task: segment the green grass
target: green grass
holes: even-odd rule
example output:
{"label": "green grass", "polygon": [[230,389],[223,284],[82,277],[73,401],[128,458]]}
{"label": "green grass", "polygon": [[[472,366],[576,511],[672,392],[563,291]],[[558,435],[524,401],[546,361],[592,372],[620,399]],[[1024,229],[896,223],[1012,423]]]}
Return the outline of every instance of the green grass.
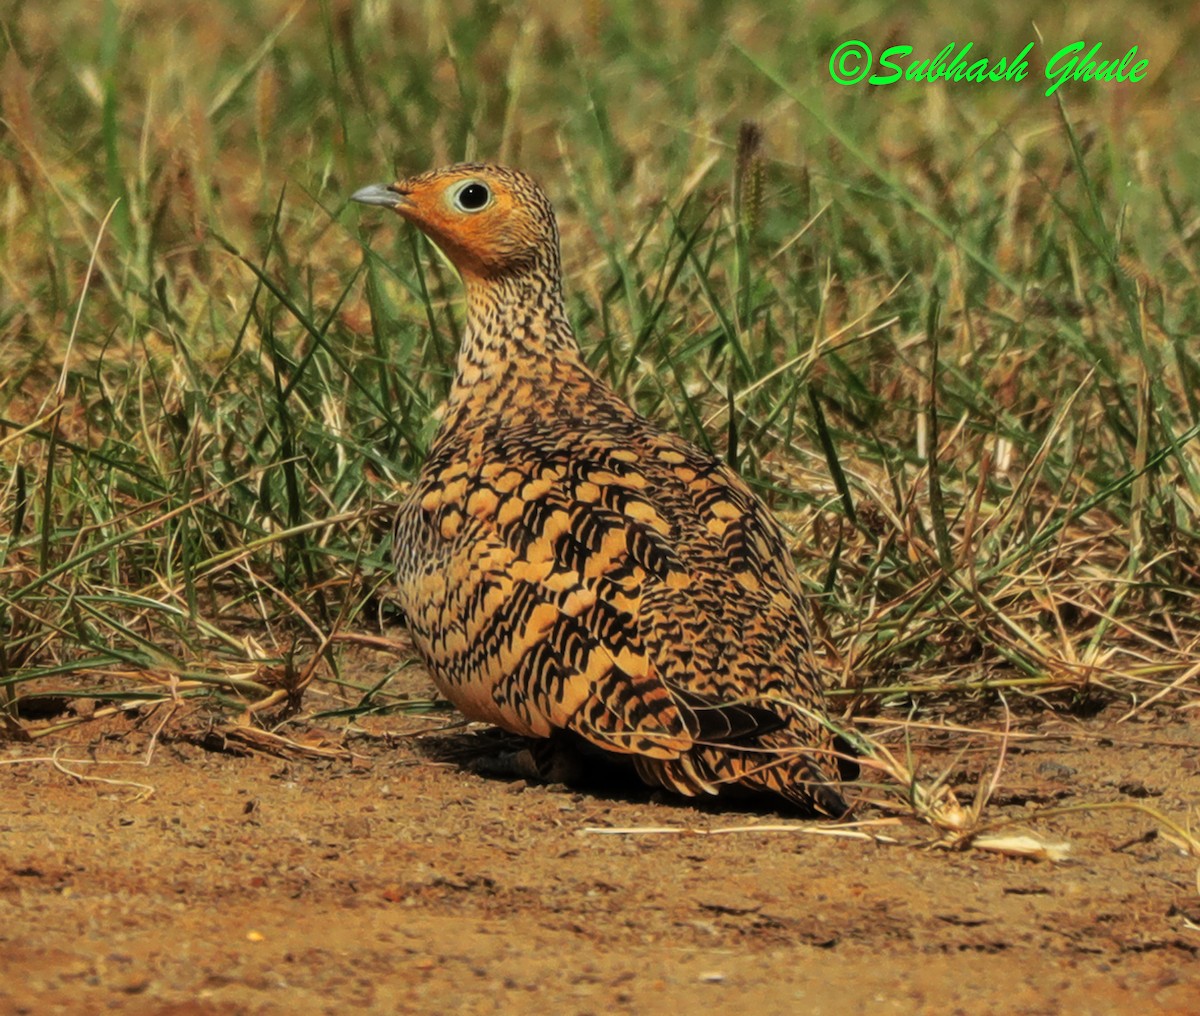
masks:
{"label": "green grass", "polygon": [[[1200,376],[1197,241],[1200,135],[1189,54],[1200,41],[1200,24],[1101,0],[1069,21],[1033,5],[974,22],[961,5],[931,4],[908,16],[868,1],[849,15],[786,4],[553,5],[344,3],[127,5],[17,4],[0,32],[0,710],[12,736],[45,736],[94,713],[63,710],[83,699],[111,707],[175,695],[210,716],[255,702],[343,716],[407,705],[343,664],[343,634],[372,631],[386,594],[387,508],[421,464],[463,324],[458,281],[425,243],[389,215],[346,205],[357,186],[463,158],[501,158],[533,172],[554,198],[562,226],[569,306],[592,364],[644,413],[731,458],[794,529],[796,555],[827,637],[832,690],[861,709],[992,696],[997,688],[1057,698],[1194,696],[1200,647]],[[1034,40],[1033,15],[1043,37],[1025,83],[841,88],[828,79],[829,54],[844,39],[910,44],[927,56],[954,39],[999,57]],[[1138,85],[1070,84],[1049,100],[1036,80],[1046,54],[1081,37],[1121,53],[1135,42],[1152,64]]]}

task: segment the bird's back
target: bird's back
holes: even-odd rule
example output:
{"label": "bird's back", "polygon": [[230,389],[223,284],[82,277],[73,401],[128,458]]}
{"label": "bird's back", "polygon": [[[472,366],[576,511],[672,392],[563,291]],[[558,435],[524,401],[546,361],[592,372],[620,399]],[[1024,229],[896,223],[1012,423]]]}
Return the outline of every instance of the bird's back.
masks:
{"label": "bird's back", "polygon": [[419,648],[443,692],[467,715],[531,737],[569,729],[608,751],[630,755],[644,779],[687,794],[714,792],[725,783],[773,791],[800,803],[840,811],[840,800],[824,783],[833,782],[832,737],[818,718],[824,714],[800,585],[779,526],[764,505],[727,465],[637,415],[585,368],[559,369],[546,378],[520,377],[512,387],[461,407],[448,419],[412,492],[399,513],[396,543],[400,598]]}

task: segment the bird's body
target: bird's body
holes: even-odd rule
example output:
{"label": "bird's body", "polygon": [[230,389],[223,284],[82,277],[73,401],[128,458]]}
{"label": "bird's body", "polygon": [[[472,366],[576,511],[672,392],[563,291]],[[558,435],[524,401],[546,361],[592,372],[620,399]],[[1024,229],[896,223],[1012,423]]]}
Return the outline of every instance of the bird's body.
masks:
{"label": "bird's body", "polygon": [[550,204],[527,176],[501,167],[469,164],[358,192],[358,200],[390,205],[429,234],[456,264],[468,286],[468,325],[445,415],[425,465],[398,513],[394,537],[399,599],[414,641],[440,690],[466,715],[536,739],[567,730],[605,751],[632,759],[642,779],[688,795],[717,792],[726,785],[773,792],[812,810],[838,814],[845,808],[833,785],[836,772],[800,584],[780,529],[768,510],[728,466],[633,412],[585,363],[562,308],[557,233]]}

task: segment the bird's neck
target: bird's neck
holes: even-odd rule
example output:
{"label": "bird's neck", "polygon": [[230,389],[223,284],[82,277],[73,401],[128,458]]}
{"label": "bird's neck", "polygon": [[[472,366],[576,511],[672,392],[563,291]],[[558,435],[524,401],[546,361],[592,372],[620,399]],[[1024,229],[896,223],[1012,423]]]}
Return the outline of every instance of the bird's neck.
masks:
{"label": "bird's neck", "polygon": [[467,278],[467,329],[458,355],[456,374],[450,397],[452,406],[469,398],[476,402],[481,396],[523,381],[535,380],[542,384],[552,384],[567,370],[586,369],[580,350],[565,313],[559,285],[538,272],[487,279]]}

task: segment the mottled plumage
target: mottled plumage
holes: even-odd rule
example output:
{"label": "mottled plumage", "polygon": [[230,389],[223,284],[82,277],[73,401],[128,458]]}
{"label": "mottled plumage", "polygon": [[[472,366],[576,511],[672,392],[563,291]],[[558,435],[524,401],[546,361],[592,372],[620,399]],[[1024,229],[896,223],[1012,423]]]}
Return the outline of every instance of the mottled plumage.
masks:
{"label": "mottled plumage", "polygon": [[725,785],[774,792],[808,809],[840,815],[832,734],[819,722],[824,712],[799,581],[779,527],[765,506],[727,465],[640,417],[586,366],[562,306],[557,228],[551,205],[525,174],[493,165],[462,164],[356,193],[356,200],[390,206],[429,235],[457,266],[467,286],[468,324],[442,426],[419,477],[398,513],[395,544],[398,597],[417,647],[439,688],[466,715],[536,739],[568,730],[606,751],[631,758],[643,780],[688,795],[717,793]]}

